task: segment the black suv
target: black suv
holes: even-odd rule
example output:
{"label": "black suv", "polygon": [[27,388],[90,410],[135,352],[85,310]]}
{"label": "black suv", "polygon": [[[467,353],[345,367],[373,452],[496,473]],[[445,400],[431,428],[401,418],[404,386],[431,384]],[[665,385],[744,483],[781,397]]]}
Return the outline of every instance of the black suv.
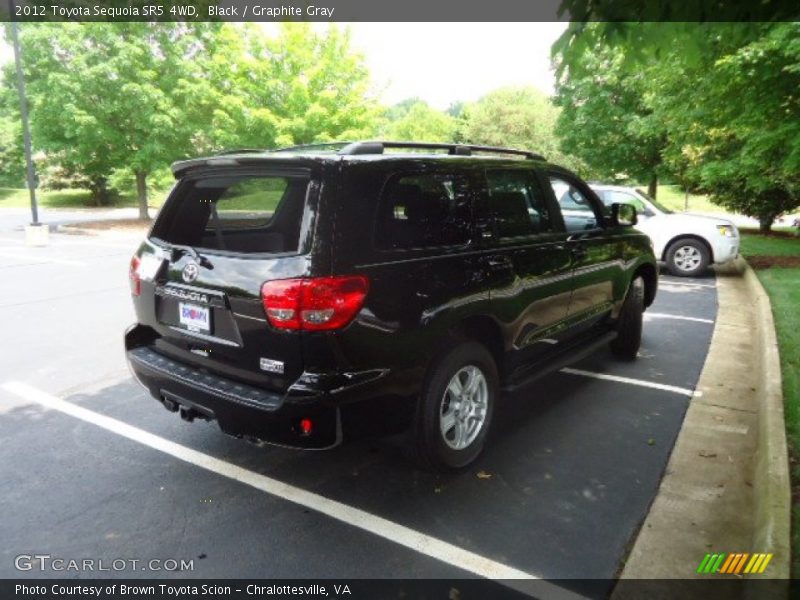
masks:
{"label": "black suv", "polygon": [[[656,263],[648,237],[634,229],[636,211],[627,205],[604,206],[581,179],[531,152],[478,146],[359,141],[344,145],[308,146],[276,151],[243,151],[173,164],[177,184],[130,264],[130,284],[138,322],[125,333],[125,345],[131,371],[159,402],[185,419],[215,419],[224,432],[255,441],[318,449],[339,445],[345,435],[364,429],[377,432],[388,422],[411,426],[416,457],[433,468],[459,468],[472,462],[482,450],[498,395],[580,358],[606,342],[621,358],[634,359],[640,344],[643,310],[653,302],[657,287]],[[584,209],[583,219],[564,219],[559,202]]]}

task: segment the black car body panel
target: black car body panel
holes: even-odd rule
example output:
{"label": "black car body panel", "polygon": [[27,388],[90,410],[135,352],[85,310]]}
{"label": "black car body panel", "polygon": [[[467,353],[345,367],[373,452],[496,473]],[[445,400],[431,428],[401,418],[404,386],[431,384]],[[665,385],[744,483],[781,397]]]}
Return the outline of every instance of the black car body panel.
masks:
{"label": "black car body panel", "polygon": [[[262,153],[197,159],[174,165],[179,182],[135,256],[138,292],[133,296],[137,322],[124,336],[129,364],[137,379],[170,410],[180,410],[184,418],[215,418],[226,433],[297,447],[322,448],[338,444],[351,423],[374,425],[373,417],[402,422],[413,408],[431,362],[457,337],[475,337],[493,353],[505,385],[511,386],[568,359],[571,350],[608,334],[634,276],[645,278],[645,305],[652,304],[657,284],[655,261],[648,238],[634,229],[613,224],[592,191],[574,175],[534,157],[523,159],[413,153],[368,155]],[[262,297],[264,282],[334,277],[365,277],[369,288],[356,314],[346,326],[328,331],[281,329],[268,319]],[[596,212],[594,227],[569,232],[548,176],[567,180]],[[250,190],[262,185],[266,198],[279,183],[286,186],[273,213],[253,211]],[[540,203],[526,215],[502,202],[516,203],[521,188]],[[231,202],[230,220],[221,219],[218,213],[235,187]]]}

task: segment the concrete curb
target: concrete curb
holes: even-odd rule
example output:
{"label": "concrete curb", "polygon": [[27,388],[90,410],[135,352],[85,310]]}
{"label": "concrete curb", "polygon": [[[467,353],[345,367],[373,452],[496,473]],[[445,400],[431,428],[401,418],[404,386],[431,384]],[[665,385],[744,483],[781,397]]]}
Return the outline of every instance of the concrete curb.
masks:
{"label": "concrete curb", "polygon": [[785,597],[789,589],[782,586],[790,576],[790,489],[779,357],[769,298],[752,270],[740,259],[717,270],[718,311],[709,350],[697,387],[698,394],[690,403],[656,496],[628,556],[612,599],[639,598],[639,585],[630,580],[653,579],[673,579],[669,587],[652,597],[695,597],[691,579],[733,580],[734,575],[698,574],[696,570],[705,553],[773,553],[773,557],[765,574],[744,574],[746,595],[755,598],[763,589],[763,579],[777,580],[778,587],[771,590],[771,597]]}
{"label": "concrete curb", "polygon": [[[102,236],[114,231],[127,231],[134,232],[139,236],[143,237],[152,225],[152,221],[143,224],[140,230],[131,227],[127,228],[115,229],[113,227],[103,228],[96,227],[92,228],[88,227],[83,227],[83,222],[60,224],[51,227],[51,231],[64,234],[71,235],[90,236],[97,237]],[[113,225],[114,221],[110,220],[106,222]]]}
{"label": "concrete curb", "polygon": [[791,563],[791,492],[784,415],[780,361],[777,339],[769,297],[751,267],[740,257],[743,274],[753,300],[757,323],[756,340],[757,355],[755,367],[759,374],[756,392],[758,404],[758,445],[754,476],[754,521],[753,550],[775,553],[771,566],[771,576],[778,578],[789,578]]}
{"label": "concrete curb", "polygon": [[53,225],[51,230],[55,232],[60,233],[75,235],[97,235],[97,232],[88,229],[82,228],[78,225],[64,224],[58,224],[54,226]]}

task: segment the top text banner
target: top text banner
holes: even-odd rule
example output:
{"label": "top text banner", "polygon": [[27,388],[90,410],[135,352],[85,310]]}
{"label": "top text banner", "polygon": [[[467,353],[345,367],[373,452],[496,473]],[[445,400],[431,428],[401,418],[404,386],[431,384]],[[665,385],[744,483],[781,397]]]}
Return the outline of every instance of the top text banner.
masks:
{"label": "top text banner", "polygon": [[[306,0],[302,1],[204,0],[141,1],[137,0],[0,0],[0,21],[16,20],[22,22],[61,21],[174,21],[193,22],[216,21],[259,22],[281,21],[356,22],[496,22],[587,21],[753,21],[794,20],[800,18],[799,4],[794,0],[743,3],[738,0],[448,0]],[[452,40],[454,51],[464,40]]]}

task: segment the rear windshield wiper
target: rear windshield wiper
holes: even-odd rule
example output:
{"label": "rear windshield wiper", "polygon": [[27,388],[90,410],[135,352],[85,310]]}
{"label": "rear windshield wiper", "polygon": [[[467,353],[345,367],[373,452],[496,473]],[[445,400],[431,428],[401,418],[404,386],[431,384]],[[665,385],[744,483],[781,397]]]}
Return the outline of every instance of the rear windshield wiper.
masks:
{"label": "rear windshield wiper", "polygon": [[200,265],[209,269],[213,269],[213,265],[205,256],[200,254],[196,249],[191,246],[186,245],[172,244],[172,251],[171,262],[176,262],[183,254],[188,255]]}

